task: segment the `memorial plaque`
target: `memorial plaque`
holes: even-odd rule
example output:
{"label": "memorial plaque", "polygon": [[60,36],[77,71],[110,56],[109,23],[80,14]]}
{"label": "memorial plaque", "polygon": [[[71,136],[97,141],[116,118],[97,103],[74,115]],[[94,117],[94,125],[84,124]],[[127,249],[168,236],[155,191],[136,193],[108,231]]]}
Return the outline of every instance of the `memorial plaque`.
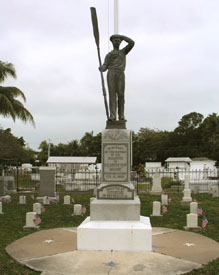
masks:
{"label": "memorial plaque", "polygon": [[106,185],[99,188],[97,192],[97,198],[100,199],[114,199],[118,200],[123,199],[128,199],[126,200],[134,199],[134,189],[129,188],[128,186],[116,184],[117,185],[110,184],[112,185]]}
{"label": "memorial plaque", "polygon": [[104,158],[103,172],[104,176],[104,180],[105,182],[109,181],[109,182],[113,181],[118,182],[127,182],[128,180],[128,145],[126,144],[105,144],[103,148]]}
{"label": "memorial plaque", "polygon": [[102,145],[102,175],[103,183],[113,184],[115,183],[130,184],[130,161],[131,141],[130,143],[131,137],[131,132],[127,130],[121,129],[110,129],[103,132]]}

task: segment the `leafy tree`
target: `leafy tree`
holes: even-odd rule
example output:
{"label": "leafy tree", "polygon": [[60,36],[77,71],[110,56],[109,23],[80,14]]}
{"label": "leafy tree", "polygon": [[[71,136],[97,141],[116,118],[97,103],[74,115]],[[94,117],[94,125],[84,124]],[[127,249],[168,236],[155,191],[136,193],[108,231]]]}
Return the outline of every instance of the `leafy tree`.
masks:
{"label": "leafy tree", "polygon": [[[11,132],[11,128],[5,129],[7,130],[0,129],[0,163],[5,165],[10,164],[15,165],[18,163],[30,162],[32,163],[34,162],[35,152],[29,148],[25,148],[25,142],[23,139],[23,137],[19,138],[15,137]],[[21,144],[21,139],[22,141],[23,144]]]}
{"label": "leafy tree", "polygon": [[219,163],[219,115],[215,113],[212,113],[206,117],[200,127],[202,142],[203,151],[205,152],[206,156],[213,159],[217,161],[218,165]]}
{"label": "leafy tree", "polygon": [[41,165],[45,165],[48,158],[48,144],[46,140],[45,140],[41,142],[38,148],[39,150],[40,148],[40,152],[38,154],[38,160],[40,161]]}
{"label": "leafy tree", "polygon": [[143,164],[147,161],[163,161],[165,158],[165,156],[167,141],[169,133],[166,131],[153,130],[148,128],[141,128],[137,134],[133,134],[133,164],[136,168],[139,164]]}
{"label": "leafy tree", "polygon": [[191,112],[191,113],[184,115],[178,123],[179,125],[174,131],[177,133],[181,134],[185,134],[197,128],[201,125],[203,119],[203,115],[199,113],[195,112]]}
{"label": "leafy tree", "polygon": [[[15,87],[6,87],[0,86],[0,114],[4,116],[5,117],[11,117],[15,122],[16,118],[18,118],[25,122],[29,121],[30,122],[34,125],[34,121],[33,117],[29,111],[24,107],[23,103],[16,99],[20,96],[24,101],[25,103],[26,99],[26,98],[23,92],[19,89]],[[9,75],[15,78],[16,78],[16,72],[13,65],[11,63],[7,63],[0,61],[0,82],[3,82],[6,78]]]}

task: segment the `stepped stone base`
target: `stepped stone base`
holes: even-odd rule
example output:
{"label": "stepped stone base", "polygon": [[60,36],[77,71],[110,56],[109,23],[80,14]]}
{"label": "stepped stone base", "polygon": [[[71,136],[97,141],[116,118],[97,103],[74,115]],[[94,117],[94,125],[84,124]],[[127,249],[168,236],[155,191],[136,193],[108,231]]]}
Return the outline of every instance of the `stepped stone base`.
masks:
{"label": "stepped stone base", "polygon": [[91,250],[98,251],[96,250],[109,251],[148,251],[152,251],[152,228],[150,223],[150,219],[147,217],[140,216],[140,221],[91,221],[88,216],[83,223],[78,227],[77,232],[77,250]]}

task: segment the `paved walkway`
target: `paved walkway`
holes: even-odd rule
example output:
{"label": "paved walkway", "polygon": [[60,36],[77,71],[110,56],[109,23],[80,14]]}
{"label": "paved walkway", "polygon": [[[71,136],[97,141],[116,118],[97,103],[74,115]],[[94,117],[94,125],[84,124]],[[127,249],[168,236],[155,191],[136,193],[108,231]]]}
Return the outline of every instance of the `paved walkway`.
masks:
{"label": "paved walkway", "polygon": [[210,261],[219,257],[219,243],[214,241],[199,234],[191,232],[161,228],[153,228],[153,252],[114,252],[92,251],[80,251],[76,250],[77,244],[77,228],[59,228],[39,231],[17,240],[5,248],[10,256],[20,263],[38,271],[42,271],[42,275],[68,275],[72,274],[77,275],[135,275],[149,274],[164,275],[183,274],[208,263]]}

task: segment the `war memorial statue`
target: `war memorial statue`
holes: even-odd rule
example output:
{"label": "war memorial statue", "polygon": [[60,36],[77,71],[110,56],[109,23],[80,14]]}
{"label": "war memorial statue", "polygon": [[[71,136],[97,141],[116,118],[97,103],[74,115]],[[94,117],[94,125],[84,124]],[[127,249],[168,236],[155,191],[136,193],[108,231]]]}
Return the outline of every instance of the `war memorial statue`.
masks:
{"label": "war memorial statue", "polygon": [[[126,62],[126,56],[134,46],[134,41],[126,36],[115,34],[110,37],[114,49],[106,55],[103,65],[101,62],[99,46],[99,35],[96,11],[92,6],[91,13],[95,41],[97,46],[99,62],[99,69],[101,76],[102,88],[107,119],[106,128],[102,131],[101,144],[101,161],[102,165],[101,172],[101,183],[96,187],[95,195],[90,204],[90,216],[85,219],[78,228],[77,233],[77,250],[116,251],[152,251],[152,229],[149,217],[140,216],[141,203],[131,179],[132,147],[132,134],[130,130],[126,129],[126,121],[124,115],[124,107],[125,77],[124,73]],[[108,70],[107,77],[109,96],[109,111],[106,95],[103,73]],[[128,44],[120,50],[119,47],[123,40]]]}
{"label": "war memorial statue", "polygon": [[[107,78],[109,97],[109,108],[110,112],[109,121],[113,121],[117,119],[117,109],[118,111],[118,120],[125,120],[124,112],[125,98],[125,74],[124,74],[126,63],[126,56],[134,46],[134,41],[123,35],[115,34],[110,37],[110,41],[112,42],[113,46],[113,50],[106,55],[105,59],[104,64],[99,67],[99,71],[104,72],[108,69]],[[128,43],[124,48],[120,49],[118,48],[123,40]]]}

